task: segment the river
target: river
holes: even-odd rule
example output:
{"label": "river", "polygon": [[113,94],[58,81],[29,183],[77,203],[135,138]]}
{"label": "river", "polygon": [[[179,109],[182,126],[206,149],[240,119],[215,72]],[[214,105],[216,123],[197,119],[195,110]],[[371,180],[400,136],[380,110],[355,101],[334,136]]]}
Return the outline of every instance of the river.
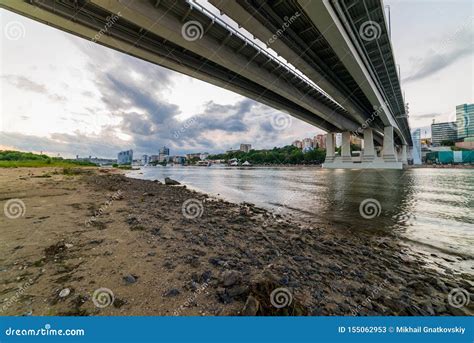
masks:
{"label": "river", "polygon": [[466,257],[472,262],[474,255],[474,169],[433,169],[427,168],[400,170],[327,170],[314,167],[260,167],[240,168],[215,165],[211,167],[194,167],[168,166],[146,167],[130,172],[128,176],[137,178],[162,180],[167,176],[192,188],[232,202],[250,202],[275,212],[288,214],[309,224],[330,227],[356,234],[362,230],[377,233],[394,233],[408,243],[414,243],[424,251],[437,252]]}

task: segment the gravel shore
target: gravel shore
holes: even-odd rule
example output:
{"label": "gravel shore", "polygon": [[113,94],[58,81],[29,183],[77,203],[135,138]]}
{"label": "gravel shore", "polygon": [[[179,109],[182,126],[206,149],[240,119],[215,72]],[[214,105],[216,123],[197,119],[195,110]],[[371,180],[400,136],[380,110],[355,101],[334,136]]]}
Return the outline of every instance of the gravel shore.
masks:
{"label": "gravel shore", "polygon": [[[345,235],[341,232],[322,227],[313,227],[262,209],[248,203],[234,204],[191,190],[182,185],[164,185],[164,180],[148,181],[128,178],[112,170],[18,169],[0,169],[0,198],[4,212],[0,218],[2,237],[0,248],[0,315],[362,315],[474,315],[474,276],[447,267],[435,269],[425,264],[394,236]],[[16,199],[20,213],[7,208],[7,201]]]}

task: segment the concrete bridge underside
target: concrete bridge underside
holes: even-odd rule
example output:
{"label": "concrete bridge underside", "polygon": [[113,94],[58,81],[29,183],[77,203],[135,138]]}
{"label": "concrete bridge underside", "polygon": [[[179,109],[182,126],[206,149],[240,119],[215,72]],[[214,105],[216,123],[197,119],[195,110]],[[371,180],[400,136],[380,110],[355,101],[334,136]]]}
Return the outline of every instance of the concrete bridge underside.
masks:
{"label": "concrete bridge underside", "polygon": [[[113,14],[117,19],[96,42],[103,45],[235,92],[290,114],[328,132],[328,147],[330,148],[334,132],[344,132],[343,137],[349,137],[350,132],[360,132],[372,114],[367,104],[350,97],[332,80],[317,73],[314,68],[303,63],[294,64],[327,93],[323,92],[306,79],[271,57],[260,48],[208,14],[198,10],[186,1],[159,0],[149,1],[117,0],[64,1],[44,0],[2,2],[2,7],[54,27],[92,41],[99,31],[104,29]],[[402,164],[396,159],[395,145],[406,147],[406,142],[396,123],[384,113],[380,119],[376,118],[370,130],[363,131],[367,147],[383,144],[384,162],[394,162],[391,156],[395,155],[396,169]],[[181,31],[184,23],[191,20],[198,21],[204,28],[202,37],[197,40],[185,39]],[[337,166],[339,161],[331,156],[331,149],[328,149],[327,167]],[[348,161],[345,142],[343,138],[343,152],[341,157]],[[366,161],[372,155],[368,150]]]}

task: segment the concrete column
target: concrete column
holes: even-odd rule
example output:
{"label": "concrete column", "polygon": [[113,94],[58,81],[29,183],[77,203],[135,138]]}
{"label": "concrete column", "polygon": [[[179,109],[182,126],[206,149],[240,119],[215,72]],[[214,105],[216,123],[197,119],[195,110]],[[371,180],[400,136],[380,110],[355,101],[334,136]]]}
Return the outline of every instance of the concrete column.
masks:
{"label": "concrete column", "polygon": [[364,142],[364,146],[362,160],[364,162],[370,162],[374,160],[376,156],[375,147],[374,149],[373,131],[371,128],[367,128],[365,129],[364,130],[364,139],[363,137]]}
{"label": "concrete column", "polygon": [[333,133],[329,133],[327,134],[326,135],[326,154],[325,163],[330,163],[334,161],[335,155],[335,138]]}
{"label": "concrete column", "polygon": [[386,162],[397,162],[397,160],[394,143],[394,137],[393,128],[392,126],[388,126],[384,128],[383,147],[382,154],[383,160]]}
{"label": "concrete column", "polygon": [[342,144],[341,151],[342,161],[345,162],[352,162],[351,154],[350,149],[350,141],[351,133],[348,131],[342,133]]}
{"label": "concrete column", "polygon": [[406,165],[407,163],[408,165],[408,158],[407,149],[407,145],[402,145],[402,151],[401,162]]}

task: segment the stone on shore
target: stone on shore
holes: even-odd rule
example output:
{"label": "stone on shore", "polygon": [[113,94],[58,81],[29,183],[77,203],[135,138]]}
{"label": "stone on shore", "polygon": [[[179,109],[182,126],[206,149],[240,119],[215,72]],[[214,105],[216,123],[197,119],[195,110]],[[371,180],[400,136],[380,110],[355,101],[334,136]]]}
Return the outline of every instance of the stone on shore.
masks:
{"label": "stone on shore", "polygon": [[241,313],[244,316],[253,316],[257,315],[258,310],[260,305],[258,300],[254,297],[250,295],[248,297],[244,306]]}
{"label": "stone on shore", "polygon": [[165,180],[165,184],[168,185],[180,185],[180,182],[179,182],[168,177],[166,177]]}
{"label": "stone on shore", "polygon": [[242,275],[240,272],[233,270],[229,270],[231,271],[224,271],[222,274],[222,282],[225,287],[228,287],[232,286],[241,281],[242,277]]}

